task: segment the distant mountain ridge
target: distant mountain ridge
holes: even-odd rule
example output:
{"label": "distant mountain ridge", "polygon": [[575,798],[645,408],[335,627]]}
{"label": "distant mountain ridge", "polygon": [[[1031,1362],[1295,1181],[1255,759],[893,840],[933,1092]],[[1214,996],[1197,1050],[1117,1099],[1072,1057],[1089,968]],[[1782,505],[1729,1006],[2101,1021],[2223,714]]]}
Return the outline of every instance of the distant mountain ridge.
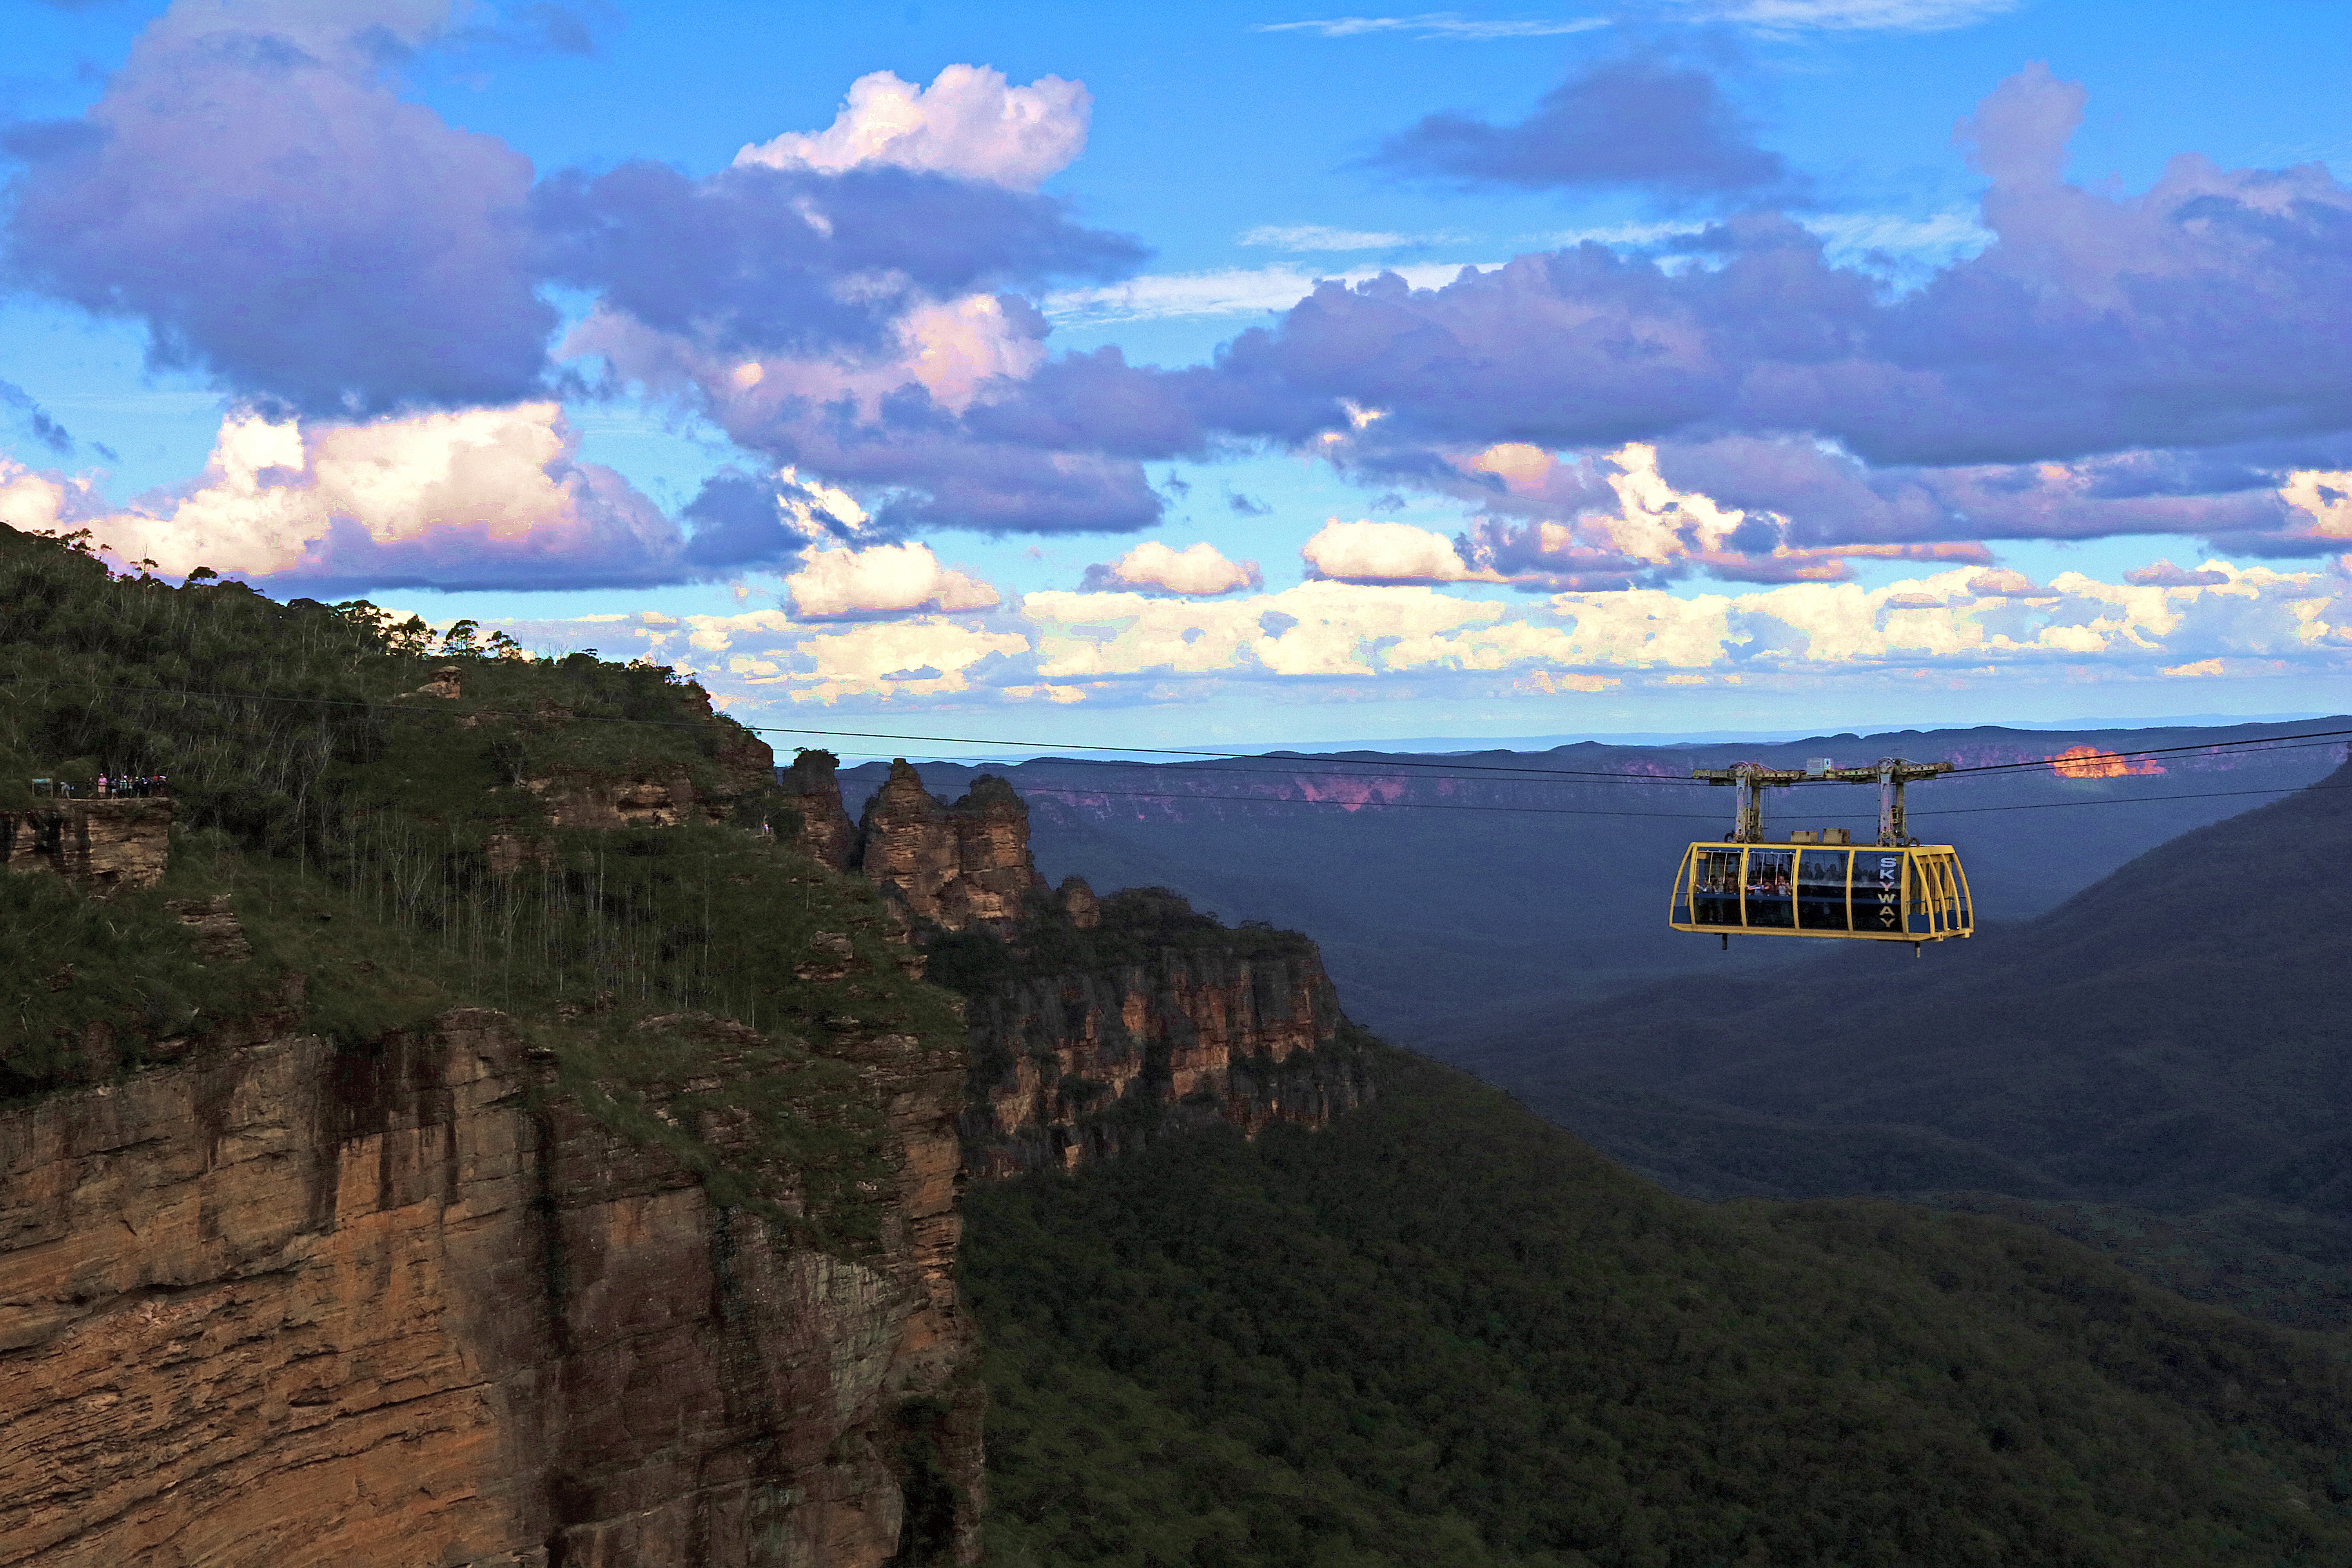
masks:
{"label": "distant mountain ridge", "polygon": [[[2260,802],[2243,791],[2302,787],[2334,766],[2326,749],[2202,752],[2215,743],[2352,727],[2352,718],[2218,728],[2054,731],[1986,728],[1819,736],[1780,744],[1624,746],[1583,742],[1538,752],[1292,754],[1163,764],[1047,759],[991,768],[924,762],[916,769],[933,794],[953,799],[983,770],[1006,777],[1029,803],[1038,868],[1055,881],[1075,873],[1097,887],[1170,886],[1229,920],[1263,920],[1314,937],[1354,1016],[1397,1039],[1444,1052],[1528,1006],[1580,1006],[1635,984],[1678,973],[1775,972],[1804,958],[1792,942],[1737,944],[1727,964],[1711,942],[1674,933],[1664,923],[1667,887],[1684,845],[1727,826],[1729,792],[1683,784],[1692,767],[1748,759],[1790,767],[1823,753],[1848,764],[1888,754],[1974,764],[2026,761],[2076,748],[2106,752],[2185,745],[2201,750],[2155,759],[2163,774],[2063,778],[2040,769],[1972,775],[1914,788],[1916,831],[1960,844],[1987,924],[2035,917],[2156,844]],[[1774,823],[1869,826],[1876,808],[1869,790],[1816,788],[1774,795]],[[879,763],[841,770],[840,786],[853,814],[888,775]],[[2058,810],[2041,807],[2123,799],[2136,803]]]}
{"label": "distant mountain ridge", "polygon": [[2237,1205],[2275,1231],[2301,1214],[2302,1242],[2341,1258],[2352,1239],[2352,764],[2308,789],[2155,847],[2041,918],[1937,951],[1927,963],[1840,951],[1773,974],[1654,984],[1573,1013],[1534,1007],[1453,1048],[1454,1058],[1669,1184],[1700,1195],[1984,1192],[2185,1215]]}

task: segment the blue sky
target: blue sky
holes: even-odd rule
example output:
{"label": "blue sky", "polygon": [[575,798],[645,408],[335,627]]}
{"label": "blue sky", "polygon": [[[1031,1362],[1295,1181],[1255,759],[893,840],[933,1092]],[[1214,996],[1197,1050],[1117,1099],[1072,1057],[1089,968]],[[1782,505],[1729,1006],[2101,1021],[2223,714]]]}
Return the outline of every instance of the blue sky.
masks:
{"label": "blue sky", "polygon": [[2352,647],[2352,194],[2343,9],[1845,0],[1393,11],[1211,4],[1151,15],[1096,6],[455,5],[434,0],[17,5],[8,11],[6,267],[0,314],[0,521],[94,531],[125,560],[510,627],[528,643],[679,664],[749,721],[1135,744],[1799,728],[2338,709]]}

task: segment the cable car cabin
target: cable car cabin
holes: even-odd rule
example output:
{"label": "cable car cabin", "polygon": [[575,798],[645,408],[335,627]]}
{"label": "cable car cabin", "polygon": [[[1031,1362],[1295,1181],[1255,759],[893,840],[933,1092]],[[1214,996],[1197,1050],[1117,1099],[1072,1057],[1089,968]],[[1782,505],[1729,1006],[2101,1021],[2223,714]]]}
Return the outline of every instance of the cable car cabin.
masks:
{"label": "cable car cabin", "polygon": [[[1798,773],[1745,762],[1726,769],[1696,769],[1693,777],[1738,789],[1734,831],[1723,839],[1690,845],[1675,879],[1669,922],[1677,931],[1720,934],[1759,934],[1910,942],[1917,952],[1927,942],[1973,934],[1973,909],[1966,877],[1955,847],[1922,845],[1906,835],[1904,785],[1950,770],[1950,763],[1913,763],[1891,757],[1865,768],[1839,769],[1824,757]],[[1812,783],[1880,784],[1879,829],[1875,845],[1850,845],[1846,829],[1795,831],[1776,841],[1764,833],[1763,790]]]}
{"label": "cable car cabin", "polygon": [[1692,844],[1685,857],[1673,896],[1670,922],[1678,931],[1725,934],[1775,934],[1922,942],[1972,934],[1972,910],[1964,869],[1950,846],[1843,846],[1725,842]]}

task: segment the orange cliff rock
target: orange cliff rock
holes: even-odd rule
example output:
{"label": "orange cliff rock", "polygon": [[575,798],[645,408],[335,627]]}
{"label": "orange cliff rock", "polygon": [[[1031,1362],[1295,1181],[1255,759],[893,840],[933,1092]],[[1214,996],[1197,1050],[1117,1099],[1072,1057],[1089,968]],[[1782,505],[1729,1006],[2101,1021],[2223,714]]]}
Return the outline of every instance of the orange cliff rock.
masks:
{"label": "orange cliff rock", "polygon": [[916,770],[902,759],[893,762],[887,780],[865,806],[851,861],[904,916],[954,931],[979,929],[1008,934],[1022,919],[1026,894],[1045,886],[1031,859],[1027,805],[1009,784],[991,774],[974,778],[969,794],[944,806],[926,791]]}
{"label": "orange cliff rock", "polygon": [[149,888],[161,881],[168,864],[173,804],[168,798],[122,798],[67,801],[35,808],[0,812],[0,867],[9,872],[58,874],[100,897],[121,889]]}
{"label": "orange cliff rock", "polygon": [[837,779],[838,757],[824,750],[801,750],[790,767],[778,770],[779,786],[799,815],[800,826],[793,842],[803,852],[836,871],[849,868],[856,843],[856,829],[843,805]]}
{"label": "orange cliff rock", "polygon": [[[370,1568],[377,1564],[797,1564],[876,1568],[898,1551],[908,1497],[931,1500],[920,1531],[974,1561],[981,1486],[978,1396],[959,1377],[971,1347],[952,1278],[961,1058],[889,1035],[837,1048],[887,1111],[895,1168],[872,1248],[841,1257],[792,1244],[750,1211],[716,1208],[694,1174],[668,1153],[624,1140],[550,1092],[551,1074],[500,1014],[466,1010],[357,1054],[312,1037],[269,1032],[205,1059],[0,1112],[0,1563],[100,1568],[131,1563]],[[911,1422],[929,1439],[945,1473],[907,1485]]]}
{"label": "orange cliff rock", "polygon": [[[719,729],[716,753],[705,759],[699,782],[690,767],[603,773],[569,770],[541,776],[527,772],[514,781],[543,804],[548,826],[563,828],[614,829],[729,823],[740,800],[772,788],[776,779],[772,750],[754,733],[730,726]],[[676,690],[679,709],[690,719],[712,720],[715,715],[707,691],[688,682]],[[572,717],[566,710],[545,704],[530,722],[542,727],[561,726]]]}

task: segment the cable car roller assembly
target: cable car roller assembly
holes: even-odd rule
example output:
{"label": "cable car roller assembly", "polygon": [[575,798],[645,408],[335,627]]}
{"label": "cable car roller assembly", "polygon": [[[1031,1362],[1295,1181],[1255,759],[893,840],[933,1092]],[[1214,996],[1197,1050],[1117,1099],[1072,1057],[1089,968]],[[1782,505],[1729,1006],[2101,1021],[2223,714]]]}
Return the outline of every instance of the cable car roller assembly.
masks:
{"label": "cable car roller assembly", "polygon": [[[1677,872],[1669,921],[1675,930],[1719,934],[1727,950],[1731,933],[1910,942],[1917,954],[1927,942],[1972,935],[1972,908],[1964,870],[1953,846],[1924,846],[1906,833],[1905,784],[1954,771],[1950,763],[1919,763],[1888,757],[1866,768],[1837,768],[1827,759],[1815,759],[1803,770],[1773,769],[1756,763],[1693,770],[1693,779],[1736,789],[1735,826],[1727,838],[1691,844]],[[1853,846],[1846,829],[1794,829],[1781,839],[1767,836],[1762,792],[1804,783],[1877,784],[1880,791],[1879,830],[1875,846]]]}

